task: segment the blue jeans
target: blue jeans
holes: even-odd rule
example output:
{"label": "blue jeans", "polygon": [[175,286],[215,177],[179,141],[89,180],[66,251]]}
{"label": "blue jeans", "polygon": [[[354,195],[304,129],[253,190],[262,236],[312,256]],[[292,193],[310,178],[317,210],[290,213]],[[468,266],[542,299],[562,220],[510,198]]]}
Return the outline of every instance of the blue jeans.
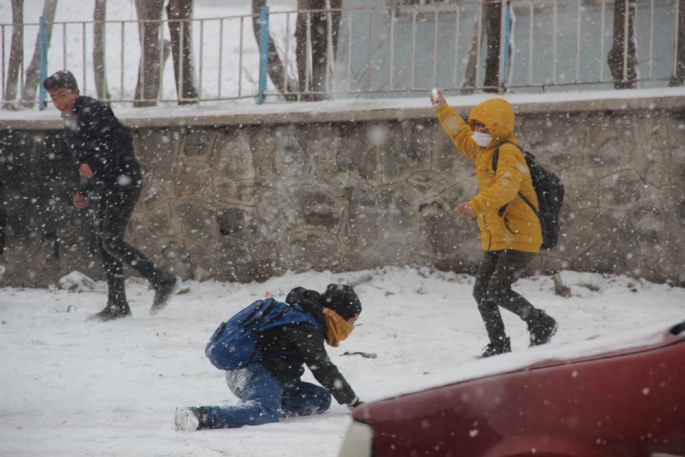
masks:
{"label": "blue jeans", "polygon": [[241,400],[241,404],[233,406],[203,406],[208,415],[209,428],[235,428],[247,425],[258,425],[268,423],[278,422],[280,418],[302,416],[322,413],[329,409],[331,402],[331,395],[325,388],[298,380],[290,382],[283,382],[273,377],[266,367],[259,363],[255,363],[245,368],[226,372],[226,379],[229,389]]}

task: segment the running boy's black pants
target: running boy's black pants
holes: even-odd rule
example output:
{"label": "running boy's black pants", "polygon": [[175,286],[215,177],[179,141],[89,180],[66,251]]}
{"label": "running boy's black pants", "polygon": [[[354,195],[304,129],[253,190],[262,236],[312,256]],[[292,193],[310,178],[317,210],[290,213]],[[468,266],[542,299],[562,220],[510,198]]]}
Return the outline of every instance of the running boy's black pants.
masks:
{"label": "running boy's black pants", "polygon": [[532,260],[535,254],[526,252],[511,250],[503,250],[501,251],[486,251],[477,274],[473,292],[480,313],[486,328],[491,343],[504,340],[506,336],[504,324],[499,309],[501,307],[517,315],[523,320],[527,322],[535,316],[534,307],[523,297],[510,288],[515,283]]}
{"label": "running boy's black pants", "polygon": [[142,253],[124,241],[124,233],[141,192],[141,187],[134,187],[129,189],[103,190],[99,192],[98,220],[99,224],[97,239],[98,246],[102,257],[108,288],[108,304],[117,305],[122,305],[126,303],[123,269],[124,262],[134,268],[144,277],[154,283],[163,273]]}

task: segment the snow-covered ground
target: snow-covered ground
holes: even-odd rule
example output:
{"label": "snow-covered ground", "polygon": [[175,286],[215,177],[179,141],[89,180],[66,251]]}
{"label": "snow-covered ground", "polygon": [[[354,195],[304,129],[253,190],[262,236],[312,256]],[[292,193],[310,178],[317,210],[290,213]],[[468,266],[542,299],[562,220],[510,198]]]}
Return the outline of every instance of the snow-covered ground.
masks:
{"label": "snow-covered ground", "polygon": [[[127,286],[134,317],[104,324],[85,322],[85,316],[101,309],[106,301],[104,282],[96,282],[93,289],[65,284],[61,290],[0,288],[0,344],[2,361],[0,375],[0,456],[242,456],[336,456],[350,418],[347,408],[336,404],[324,415],[293,419],[265,426],[183,433],[173,430],[174,407],[208,404],[232,404],[238,401],[226,388],[222,374],[204,358],[204,345],[217,325],[245,305],[268,294],[282,300],[292,286],[302,286],[322,290],[328,283],[354,283],[364,307],[357,330],[339,347],[328,352],[363,400],[368,401],[480,374],[484,368],[506,369],[537,354],[562,356],[578,351],[584,339],[597,335],[627,335],[647,327],[667,326],[685,319],[685,289],[627,278],[562,272],[563,281],[570,287],[571,297],[555,296],[552,277],[540,276],[521,280],[514,287],[557,319],[562,327],[550,346],[528,350],[525,325],[510,313],[503,314],[515,352],[479,362],[473,359],[486,343],[485,332],[471,294],[473,277],[429,270],[388,268],[380,270],[345,273],[317,272],[290,274],[261,283],[187,282],[166,311],[153,317],[147,313],[153,294],[140,279],[128,279]],[[347,351],[375,352],[376,358],[343,355]]]}

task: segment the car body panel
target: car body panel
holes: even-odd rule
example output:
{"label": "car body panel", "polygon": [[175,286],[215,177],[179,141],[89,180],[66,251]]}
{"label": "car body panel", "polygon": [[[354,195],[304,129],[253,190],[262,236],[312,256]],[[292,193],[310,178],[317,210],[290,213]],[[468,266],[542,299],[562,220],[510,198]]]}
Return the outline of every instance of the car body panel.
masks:
{"label": "car body panel", "polygon": [[373,429],[373,456],[378,457],[406,455],[429,456],[507,457],[512,456],[646,456],[665,454],[685,456],[685,340],[681,328],[673,327],[628,347],[567,359],[538,361],[514,370],[463,381],[364,405],[353,412],[353,419],[371,425]]}

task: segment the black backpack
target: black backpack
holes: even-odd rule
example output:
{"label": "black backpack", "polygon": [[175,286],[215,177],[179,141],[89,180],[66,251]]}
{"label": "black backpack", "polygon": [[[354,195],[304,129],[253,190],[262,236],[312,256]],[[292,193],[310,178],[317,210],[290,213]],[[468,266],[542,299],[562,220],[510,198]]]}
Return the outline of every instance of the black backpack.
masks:
{"label": "black backpack", "polygon": [[[519,192],[519,195],[528,206],[536,213],[541,225],[543,240],[541,250],[549,250],[555,247],[558,242],[560,227],[559,215],[563,201],[564,193],[564,187],[559,177],[536,162],[534,155],[511,142],[506,141],[501,144],[508,143],[517,147],[523,154],[531,175],[532,181],[539,203],[539,210]],[[493,172],[496,172],[499,155],[500,145],[496,150],[493,156],[492,163]],[[500,217],[504,214],[507,204],[499,209]]]}

